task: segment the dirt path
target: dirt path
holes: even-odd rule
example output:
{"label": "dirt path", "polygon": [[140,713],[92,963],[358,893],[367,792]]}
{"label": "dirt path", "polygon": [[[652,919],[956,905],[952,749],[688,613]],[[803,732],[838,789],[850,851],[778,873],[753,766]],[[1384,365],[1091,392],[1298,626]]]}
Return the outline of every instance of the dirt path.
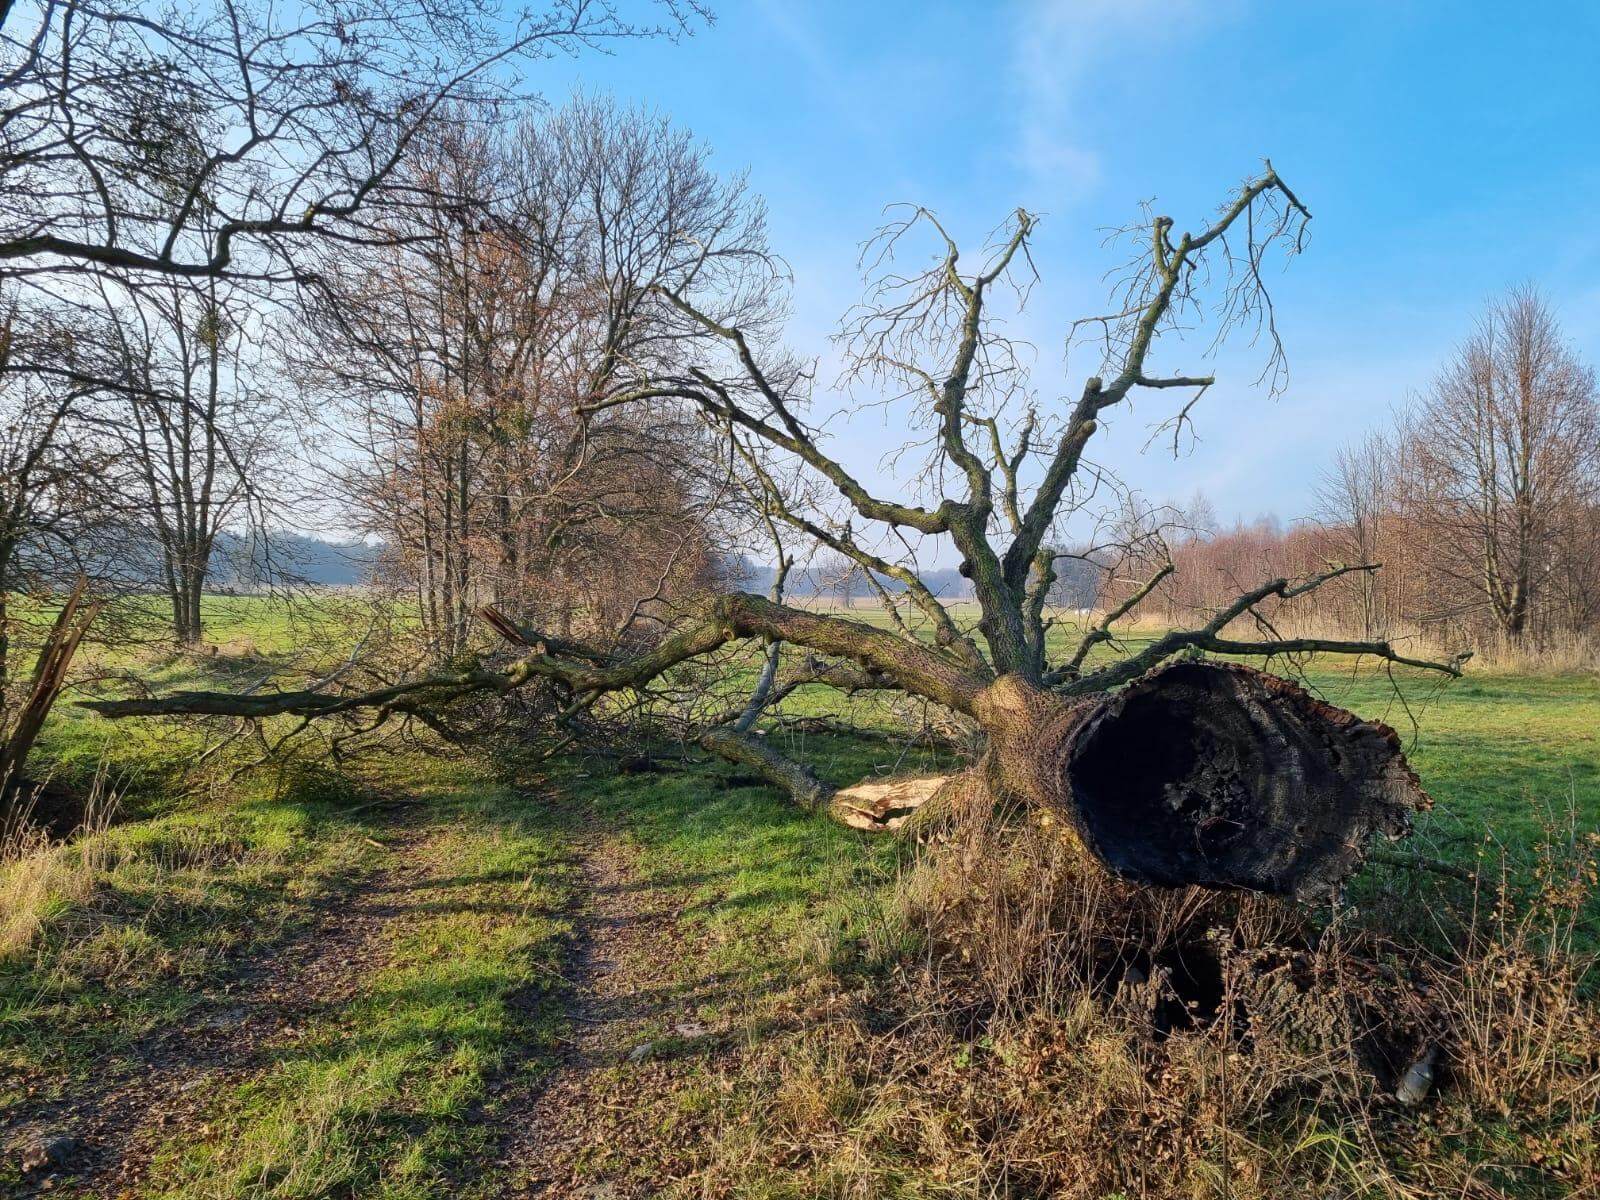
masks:
{"label": "dirt path", "polygon": [[497,1167],[505,1196],[613,1200],[654,1195],[653,1183],[676,1174],[676,1159],[693,1157],[694,1130],[681,1127],[663,1144],[661,1114],[688,1077],[728,1051],[723,1032],[698,1022],[693,1014],[699,999],[719,984],[712,975],[685,986],[677,972],[686,945],[678,924],[682,899],[669,887],[651,885],[635,867],[632,854],[616,834],[595,830],[576,834],[573,845],[584,883],[574,915],[575,937],[567,972],[570,1032],[555,1065],[541,1076],[503,1094],[494,1117],[506,1131]]}
{"label": "dirt path", "polygon": [[[728,980],[695,967],[701,948],[680,922],[694,884],[687,880],[650,881],[623,836],[575,813],[562,831],[579,877],[569,915],[574,932],[557,994],[536,986],[511,1002],[526,1005],[527,1040],[516,1046],[474,1119],[487,1123],[496,1152],[461,1168],[456,1179],[465,1194],[517,1197],[577,1197],[618,1200],[655,1195],[655,1183],[692,1172],[706,1133],[677,1101],[687,1087],[738,1058]],[[420,919],[437,883],[455,869],[446,826],[394,824],[373,869],[336,894],[312,902],[308,922],[288,939],[245,960],[179,1021],[156,1030],[60,1101],[37,1105],[0,1133],[5,1141],[24,1125],[35,1134],[64,1134],[74,1140],[63,1171],[30,1175],[23,1196],[58,1194],[111,1198],[135,1195],[148,1185],[156,1148],[202,1139],[218,1096],[259,1075],[299,1040],[340,1021],[340,1010],[390,962],[393,933]],[[566,1007],[567,1033],[552,1056],[546,1027],[552,999]]]}
{"label": "dirt path", "polygon": [[66,1098],[24,1113],[5,1134],[22,1141],[28,1135],[65,1135],[73,1141],[60,1174],[36,1174],[21,1195],[68,1194],[115,1198],[136,1191],[157,1144],[203,1122],[203,1112],[219,1091],[257,1072],[271,1050],[299,1036],[316,1016],[340,1008],[384,962],[388,926],[406,915],[411,895],[431,871],[424,850],[430,838],[429,830],[396,824],[382,850],[380,864],[347,888],[311,902],[311,921],[285,941],[246,961],[177,1024],[164,1026],[140,1039],[121,1059]]}

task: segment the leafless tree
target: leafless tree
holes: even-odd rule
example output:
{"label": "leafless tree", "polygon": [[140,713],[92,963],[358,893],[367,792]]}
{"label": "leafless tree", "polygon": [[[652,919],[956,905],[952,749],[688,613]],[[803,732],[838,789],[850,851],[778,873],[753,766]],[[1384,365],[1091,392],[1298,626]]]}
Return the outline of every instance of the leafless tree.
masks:
{"label": "leafless tree", "polygon": [[1551,610],[1551,619],[1558,628],[1572,634],[1591,634],[1600,629],[1600,495],[1591,489],[1588,495],[1570,501],[1558,520],[1564,536],[1556,548],[1554,565],[1548,585],[1547,608]]}
{"label": "leafless tree", "polygon": [[[30,592],[24,556],[31,540],[49,537],[58,521],[52,494],[69,481],[72,466],[68,461],[64,425],[71,408],[71,396],[44,394],[12,384],[0,390],[0,420],[5,432],[0,437],[0,713],[4,712],[9,696],[9,666],[14,621],[11,610],[12,597]],[[8,339],[15,326],[7,329]]]}
{"label": "leafless tree", "polygon": [[1411,420],[1409,452],[1416,466],[1407,504],[1425,542],[1425,561],[1445,591],[1472,594],[1499,630],[1515,641],[1530,631],[1558,566],[1561,546],[1569,545],[1600,480],[1600,407],[1594,373],[1571,350],[1548,303],[1533,289],[1522,286],[1493,304],[1417,406]]}
{"label": "leafless tree", "polygon": [[11,605],[17,598],[49,594],[84,574],[101,575],[108,549],[103,527],[107,517],[104,495],[95,485],[108,464],[78,416],[84,390],[27,373],[13,374],[4,370],[7,356],[47,353],[66,363],[80,361],[87,337],[71,322],[75,315],[13,300],[0,309],[0,494],[0,715],[11,701],[10,672],[13,644],[20,618]]}
{"label": "leafless tree", "polygon": [[641,404],[585,421],[584,405],[611,394],[630,373],[661,368],[707,337],[664,326],[661,289],[741,295],[742,310],[758,320],[773,285],[759,206],[739,179],[723,181],[709,169],[704,148],[649,114],[582,97],[551,116],[530,116],[504,136],[463,116],[423,140],[404,172],[420,194],[479,196],[469,220],[451,203],[398,210],[393,244],[326,270],[333,287],[310,310],[310,338],[297,325],[289,349],[313,406],[337,417],[322,428],[351,442],[341,483],[415,591],[437,650],[448,657],[466,646],[473,605],[494,602],[519,619],[553,623],[559,635],[621,631],[644,598],[677,592],[715,566],[707,545],[717,497],[713,444],[700,422],[673,404]]}
{"label": "leafless tree", "polygon": [[834,596],[840,599],[846,608],[853,608],[857,599],[865,597],[870,591],[865,570],[861,564],[846,556],[831,552],[820,557],[809,569],[813,584],[821,594]]}
{"label": "leafless tree", "polygon": [[[1334,554],[1343,561],[1367,563],[1385,562],[1383,530],[1393,511],[1393,450],[1379,434],[1369,434],[1366,438],[1340,448],[1317,488],[1317,518],[1332,537]],[[1377,636],[1386,624],[1378,575],[1363,571],[1347,583],[1356,599],[1362,636]]]}
{"label": "leafless tree", "polygon": [[283,405],[267,388],[259,356],[250,349],[260,338],[260,322],[251,312],[250,298],[238,295],[227,281],[160,278],[122,288],[102,279],[103,320],[100,327],[120,366],[116,396],[96,406],[93,422],[114,449],[110,478],[121,519],[150,539],[160,560],[156,575],[171,607],[171,631],[180,647],[198,643],[203,635],[201,598],[211,574],[218,537],[226,529],[252,532],[258,552],[269,533],[270,473],[281,444]]}
{"label": "leafless tree", "polygon": [[[763,488],[771,516],[880,578],[897,580],[928,637],[902,619],[888,629],[747,594],[717,596],[678,612],[669,632],[645,651],[584,656],[491,610],[491,624],[524,650],[506,667],[441,674],[363,693],[322,691],[241,696],[207,693],[97,703],[107,715],[178,713],[318,717],[420,704],[438,706],[477,691],[507,691],[539,678],[557,682],[576,708],[648,683],[741,638],[785,642],[813,653],[816,680],[842,689],[883,688],[907,692],[975,720],[988,742],[978,766],[943,785],[921,810],[939,812],[960,796],[1006,796],[1055,808],[1074,822],[1086,845],[1120,874],[1157,883],[1200,883],[1306,894],[1327,891],[1360,862],[1372,831],[1400,832],[1423,797],[1391,731],[1315,701],[1291,684],[1246,668],[1167,659],[1202,651],[1267,658],[1297,650],[1360,654],[1455,673],[1455,665],[1411,662],[1384,642],[1228,636],[1228,627],[1270,599],[1296,597],[1368,564],[1331,567],[1302,580],[1272,579],[1250,587],[1206,619],[1101,666],[1075,650],[1051,662],[1043,606],[1055,576],[1058,521],[1083,483],[1083,454],[1105,414],[1138,391],[1203,392],[1211,378],[1156,368],[1156,343],[1201,315],[1214,317],[1219,338],[1242,322],[1267,334],[1271,378],[1282,369],[1262,267],[1273,251],[1297,252],[1310,213],[1270,166],[1242,185],[1197,232],[1179,234],[1173,219],[1147,213],[1110,311],[1081,326],[1097,334],[1104,362],[1063,413],[1034,407],[994,303],[1011,286],[1024,293],[1036,217],[1018,211],[974,267],[930,211],[910,209],[874,243],[867,304],[846,323],[846,352],[856,384],[909,404],[908,427],[922,430],[920,496],[883,497],[844,466],[806,415],[811,374],[739,318],[740,297],[722,290],[699,296],[665,282],[651,287],[698,353],[624,372],[612,389],[584,404],[592,421],[626,407],[679,401],[717,430]],[[904,815],[869,811],[731,721],[702,730],[700,745],[761,771],[802,803],[857,823]],[[975,631],[964,628],[911,567],[882,548],[948,538],[973,584],[980,614]],[[799,507],[780,466],[794,468],[849,505],[845,518]],[[926,233],[935,249],[926,269],[900,270],[894,260]]]}

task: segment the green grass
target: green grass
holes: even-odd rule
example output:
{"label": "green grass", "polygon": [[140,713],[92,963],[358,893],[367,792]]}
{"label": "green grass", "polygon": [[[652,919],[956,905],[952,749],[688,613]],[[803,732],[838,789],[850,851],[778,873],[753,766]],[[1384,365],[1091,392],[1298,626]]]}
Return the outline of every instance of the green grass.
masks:
{"label": "green grass", "polygon": [[[736,973],[756,988],[803,965],[804,960],[829,948],[817,942],[819,908],[823,923],[844,936],[861,930],[865,895],[893,874],[899,853],[891,840],[864,834],[800,811],[773,790],[721,763],[699,762],[661,774],[612,777],[609,773],[585,775],[570,767],[554,777],[565,792],[591,804],[604,820],[623,830],[637,850],[637,870],[651,884],[681,892],[688,902],[681,925],[708,946],[695,969]],[[904,754],[896,747],[875,740],[813,735],[789,738],[788,752],[802,754],[826,778],[841,786],[882,770],[920,771],[939,769],[942,760],[925,750]]]}
{"label": "green grass", "polygon": [[459,779],[434,778],[421,790],[430,829],[421,860],[430,870],[415,886],[422,896],[396,925],[384,966],[362,984],[353,1000],[314,1019],[304,1036],[279,1049],[265,1073],[234,1093],[222,1095],[203,1141],[185,1136],[157,1157],[151,1196],[280,1198],[344,1195],[417,1198],[463,1195],[462,1168],[492,1148],[492,1124],[481,1119],[489,1084],[509,1068],[536,1069],[561,1027],[561,1005],[547,998],[559,987],[571,877],[559,821],[543,798]]}
{"label": "green grass", "polygon": [[[0,960],[0,1112],[82,1090],[129,1058],[138,1039],[158,1028],[179,1026],[207,1003],[243,958],[262,953],[303,927],[312,905],[335,896],[358,881],[365,856],[359,827],[339,819],[329,787],[297,778],[280,793],[246,794],[232,802],[121,825],[52,852],[53,864],[36,857],[0,868],[0,892],[15,908],[7,917],[21,920],[23,907],[39,924],[29,942]],[[16,886],[24,871],[53,865],[42,895]],[[0,1167],[0,1186],[17,1169],[10,1155]]]}
{"label": "green grass", "polygon": [[240,953],[284,936],[299,909],[357,877],[361,855],[357,830],[334,819],[327,802],[291,787],[285,795],[123,825],[56,852],[71,861],[93,853],[104,863],[89,873],[88,896],[77,904],[56,896],[42,903],[42,926],[31,949],[0,960],[0,1028],[6,1036],[0,1059],[11,1071],[69,1078],[86,1068],[86,1054],[113,1051],[156,1022],[180,1017],[202,985],[215,980]]}
{"label": "green grass", "polygon": [[[905,950],[881,906],[900,864],[895,846],[804,814],[726,765],[706,761],[632,777],[574,760],[553,767],[553,787],[521,794],[472,763],[439,764],[406,754],[391,761],[377,787],[424,797],[425,860],[442,883],[398,925],[381,963],[344,1008],[319,1014],[298,1038],[274,1048],[261,1075],[216,1097],[209,1134],[178,1138],[158,1154],[149,1194],[182,1197],[337,1195],[415,1197],[467,1194],[468,1165],[488,1147],[493,1082],[508,1070],[538,1071],[560,1031],[559,1003],[516,1004],[517,996],[546,997],[560,970],[574,880],[567,852],[575,815],[591,811],[627,841],[640,879],[676,896],[684,955],[671,965],[681,1019],[697,1015],[751,1028],[782,1018],[768,1007],[822,972],[888,963]],[[19,1100],[21,1086],[66,1088],[155,1026],[181,1023],[239,960],[292,936],[314,901],[356,887],[375,862],[367,837],[388,837],[379,821],[342,816],[365,792],[321,763],[318,776],[264,772],[211,798],[187,787],[199,736],[158,722],[111,722],[63,706],[42,747],[64,775],[81,780],[106,760],[139,819],[105,834],[117,846],[86,904],[60,903],[28,958],[0,967],[0,1077],[23,1081],[0,1094],[0,1109]],[[1526,870],[1534,845],[1564,818],[1583,831],[1600,828],[1600,677],[1471,673],[1442,687],[1435,676],[1318,659],[1296,665],[1307,684],[1331,701],[1396,725],[1437,807],[1420,822],[1419,845],[1464,865],[1505,850],[1516,871]],[[254,598],[208,600],[208,638],[226,648],[216,656],[103,655],[105,664],[133,668],[156,689],[246,686],[273,672],[299,679],[341,656],[362,630],[352,612],[309,606],[289,615]],[[938,762],[875,739],[795,735],[789,748],[839,784],[887,770],[927,770]],[[1354,892],[1358,902],[1385,892],[1425,908],[1446,890],[1434,878],[1371,871]],[[810,688],[793,702],[794,713],[839,713],[838,696]],[[885,700],[854,701],[851,714],[871,724],[885,717]],[[748,682],[748,663],[735,658],[730,694]],[[844,616],[882,619],[868,608]]]}

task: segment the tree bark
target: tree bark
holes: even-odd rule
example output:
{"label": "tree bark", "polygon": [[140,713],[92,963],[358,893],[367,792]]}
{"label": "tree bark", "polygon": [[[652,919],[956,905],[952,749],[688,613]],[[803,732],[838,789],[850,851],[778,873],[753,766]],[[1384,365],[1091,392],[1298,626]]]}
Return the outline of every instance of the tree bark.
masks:
{"label": "tree bark", "polygon": [[1316,699],[1296,684],[1242,665],[1181,661],[1151,672],[1114,695],[1075,703],[1008,677],[1000,679],[979,698],[975,713],[991,737],[989,768],[992,785],[1065,815],[1085,845],[1109,870],[1131,881],[1167,886],[1200,885],[1310,898],[1327,896],[1360,867],[1373,834],[1397,837],[1410,831],[1412,813],[1431,805],[1392,730]]}
{"label": "tree bark", "polygon": [[8,802],[23,782],[26,763],[35,741],[65,682],[67,671],[81,641],[101,610],[100,602],[84,603],[85,581],[81,578],[64,604],[38,656],[30,693],[11,726],[0,737],[0,817],[8,816]]}

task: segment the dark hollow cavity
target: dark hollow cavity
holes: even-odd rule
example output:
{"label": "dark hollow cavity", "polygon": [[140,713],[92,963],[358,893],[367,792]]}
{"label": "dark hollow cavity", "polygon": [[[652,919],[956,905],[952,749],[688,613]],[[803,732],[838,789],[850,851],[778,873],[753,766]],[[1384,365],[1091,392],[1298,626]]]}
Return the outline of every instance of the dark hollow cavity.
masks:
{"label": "dark hollow cavity", "polygon": [[1329,891],[1360,863],[1368,837],[1375,829],[1397,834],[1407,829],[1409,810],[1423,800],[1389,730],[1313,700],[1295,685],[1258,672],[1202,663],[1184,663],[1139,680],[1086,722],[1073,738],[1067,768],[1075,821],[1091,849],[1117,874],[1136,881],[1170,886],[1199,884],[1305,896]]}

